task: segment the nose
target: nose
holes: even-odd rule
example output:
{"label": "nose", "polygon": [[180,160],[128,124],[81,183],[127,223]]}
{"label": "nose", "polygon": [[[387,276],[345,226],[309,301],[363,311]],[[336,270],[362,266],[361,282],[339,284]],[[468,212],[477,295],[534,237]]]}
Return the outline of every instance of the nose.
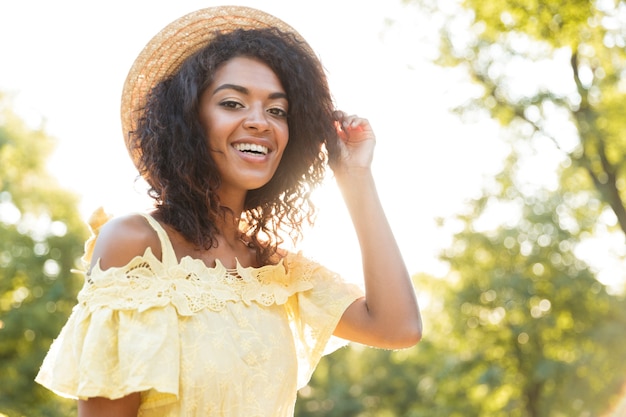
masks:
{"label": "nose", "polygon": [[253,129],[259,131],[265,131],[269,129],[268,115],[262,105],[252,105],[246,115],[243,125],[247,129]]}

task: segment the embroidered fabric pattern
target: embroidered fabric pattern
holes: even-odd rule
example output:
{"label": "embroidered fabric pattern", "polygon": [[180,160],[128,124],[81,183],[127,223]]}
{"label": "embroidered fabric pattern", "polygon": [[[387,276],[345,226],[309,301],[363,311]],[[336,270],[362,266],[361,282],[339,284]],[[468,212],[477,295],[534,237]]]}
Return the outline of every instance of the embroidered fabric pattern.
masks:
{"label": "embroidered fabric pattern", "polygon": [[289,296],[312,288],[311,276],[312,266],[305,263],[297,266],[298,279],[294,279],[287,272],[283,261],[276,265],[270,265],[260,268],[245,268],[240,265],[234,270],[227,269],[218,260],[215,268],[207,268],[202,261],[188,257],[182,259],[178,265],[167,267],[155,258],[149,247],[143,257],[133,259],[125,268],[111,268],[103,271],[96,265],[77,299],[82,305],[91,309],[106,306],[116,309],[136,309],[140,311],[169,304],[174,305],[180,315],[187,316],[207,308],[216,312],[224,309],[226,302],[241,301],[248,305],[254,302],[267,306],[286,303]]}

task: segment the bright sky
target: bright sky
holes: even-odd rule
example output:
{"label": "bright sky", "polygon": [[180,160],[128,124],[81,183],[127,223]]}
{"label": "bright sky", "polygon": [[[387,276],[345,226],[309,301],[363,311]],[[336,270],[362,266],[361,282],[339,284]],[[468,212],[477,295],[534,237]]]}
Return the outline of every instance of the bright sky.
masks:
{"label": "bright sky", "polygon": [[[328,72],[332,90],[339,108],[369,118],[377,134],[378,142],[374,168],[381,197],[411,273],[424,272],[443,273],[435,255],[447,243],[448,233],[437,228],[435,218],[449,216],[459,211],[465,199],[480,190],[483,174],[497,171],[502,155],[502,145],[491,125],[464,125],[446,110],[461,88],[454,76],[428,62],[438,34],[429,26],[428,16],[420,16],[415,8],[400,6],[400,0],[319,0],[304,2],[289,0],[240,0],[237,4],[260,8],[279,17],[297,29],[317,52]],[[58,139],[58,147],[50,162],[50,169],[64,187],[71,189],[82,196],[81,212],[85,218],[100,205],[115,215],[143,209],[147,202],[134,188],[135,172],[123,144],[119,119],[119,103],[123,81],[134,59],[148,40],[170,21],[196,9],[224,3],[208,0],[183,0],[171,1],[135,0],[96,2],[61,0],[0,1],[0,91],[15,93],[16,110],[36,127],[44,120],[46,131]],[[318,223],[305,242],[304,249],[317,259],[344,274],[353,274],[360,263],[357,252],[345,248],[356,248],[356,242],[346,213],[336,188],[328,186],[318,192],[317,201],[321,211]]]}

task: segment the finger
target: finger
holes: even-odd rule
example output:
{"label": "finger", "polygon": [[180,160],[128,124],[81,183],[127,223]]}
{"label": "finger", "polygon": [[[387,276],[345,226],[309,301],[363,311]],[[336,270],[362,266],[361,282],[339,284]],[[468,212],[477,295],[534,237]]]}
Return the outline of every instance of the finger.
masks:
{"label": "finger", "polygon": [[360,118],[356,116],[349,116],[349,117],[345,119],[342,123],[342,124],[345,129],[352,130],[362,130],[362,127],[366,125],[368,123],[366,119]]}
{"label": "finger", "polygon": [[360,118],[356,115],[350,115],[345,112],[339,110],[335,110],[333,114],[335,118],[335,120],[339,122],[344,126],[349,126],[349,125],[358,123],[359,120],[366,120],[361,118]]}
{"label": "finger", "polygon": [[340,121],[344,119],[347,115],[348,114],[343,111],[339,110],[335,110],[333,113],[333,115],[336,121]]}
{"label": "finger", "polygon": [[341,124],[342,129],[347,130],[361,130],[369,123],[367,119],[360,117],[356,115],[351,115],[339,110],[334,111],[335,120]]}

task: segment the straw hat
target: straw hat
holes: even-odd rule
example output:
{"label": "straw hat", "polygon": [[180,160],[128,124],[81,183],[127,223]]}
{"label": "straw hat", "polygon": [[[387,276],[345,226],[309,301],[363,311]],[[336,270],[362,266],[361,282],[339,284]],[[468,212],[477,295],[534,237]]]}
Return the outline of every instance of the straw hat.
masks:
{"label": "straw hat", "polygon": [[128,74],[123,89],[121,107],[121,116],[124,138],[131,157],[136,166],[140,155],[138,151],[130,149],[129,143],[130,133],[135,129],[140,110],[144,107],[147,94],[162,80],[177,71],[185,60],[203,47],[214,37],[216,32],[225,33],[240,29],[256,29],[274,27],[284,32],[293,34],[317,61],[313,51],[295,29],[276,17],[262,11],[253,8],[237,6],[219,6],[202,9],[188,14],[170,23],[151,39],[137,57]]}

